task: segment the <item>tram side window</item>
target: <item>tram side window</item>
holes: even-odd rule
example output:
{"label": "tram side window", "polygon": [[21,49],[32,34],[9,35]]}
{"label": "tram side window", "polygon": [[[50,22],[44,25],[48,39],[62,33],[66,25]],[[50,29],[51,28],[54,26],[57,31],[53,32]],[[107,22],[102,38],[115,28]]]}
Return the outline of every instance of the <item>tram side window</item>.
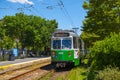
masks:
{"label": "tram side window", "polygon": [[75,48],[77,48],[77,38],[75,37],[73,37],[73,48],[77,49]]}

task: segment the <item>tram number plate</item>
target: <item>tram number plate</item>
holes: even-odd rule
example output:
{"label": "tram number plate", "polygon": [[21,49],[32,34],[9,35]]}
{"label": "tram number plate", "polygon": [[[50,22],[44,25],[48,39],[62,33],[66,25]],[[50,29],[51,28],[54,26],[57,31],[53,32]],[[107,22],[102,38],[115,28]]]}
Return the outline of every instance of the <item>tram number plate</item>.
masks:
{"label": "tram number plate", "polygon": [[63,54],[63,52],[59,52],[59,54]]}

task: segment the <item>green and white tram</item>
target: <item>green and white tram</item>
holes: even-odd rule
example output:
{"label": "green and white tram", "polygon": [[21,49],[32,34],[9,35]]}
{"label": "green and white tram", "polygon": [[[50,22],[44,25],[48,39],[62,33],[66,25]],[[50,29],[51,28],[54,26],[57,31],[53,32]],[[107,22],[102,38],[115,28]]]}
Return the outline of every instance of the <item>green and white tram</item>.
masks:
{"label": "green and white tram", "polygon": [[80,52],[79,51],[78,39],[78,35],[73,31],[67,30],[60,30],[55,32],[54,32],[51,39],[51,64],[57,65],[55,66],[58,67],[64,67],[70,65],[74,64],[72,65],[76,66],[79,65],[80,62],[79,57]]}

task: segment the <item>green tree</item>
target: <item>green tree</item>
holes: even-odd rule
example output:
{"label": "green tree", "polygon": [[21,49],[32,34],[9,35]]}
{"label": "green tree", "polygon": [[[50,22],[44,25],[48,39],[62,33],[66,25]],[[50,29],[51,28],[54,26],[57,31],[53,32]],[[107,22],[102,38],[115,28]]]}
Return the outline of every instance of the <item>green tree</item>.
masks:
{"label": "green tree", "polygon": [[93,46],[94,43],[97,39],[98,41],[99,36],[93,33],[88,33],[84,31],[83,31],[80,36],[83,40],[85,44],[85,49],[87,49]]}
{"label": "green tree", "polygon": [[4,28],[5,32],[6,37],[7,35],[6,40],[8,36],[11,40],[12,41],[15,43],[17,38],[19,41],[19,47],[23,49],[23,48],[28,47],[26,48],[37,49],[41,49],[39,48],[44,47],[49,45],[48,43],[50,40],[50,38],[52,34],[57,27],[57,22],[54,20],[47,20],[43,18],[36,16],[31,15],[27,15],[23,13],[18,13],[14,16],[5,16],[2,20],[2,25],[6,25],[5,26],[3,26],[3,30]]}
{"label": "green tree", "polygon": [[120,23],[120,1],[118,0],[86,0],[83,5],[83,8],[86,9],[87,13],[86,19],[85,19],[83,23],[85,25],[82,28],[82,30],[88,33],[94,34],[93,33],[101,37],[98,37],[99,40],[101,40],[105,38],[107,36],[112,32],[118,33],[119,31],[120,33],[120,25],[119,27]]}
{"label": "green tree", "polygon": [[0,22],[0,49],[6,48],[9,49],[13,46],[12,42],[10,37],[6,36],[6,34],[5,34],[6,32],[7,31],[3,28],[7,26],[5,24],[4,26],[2,19]]}
{"label": "green tree", "polygon": [[119,67],[120,67],[120,62],[119,64],[120,56],[120,44],[119,46],[120,42],[120,39],[119,41],[120,37],[120,33],[118,34],[111,34],[111,36],[104,39],[105,40],[97,41],[94,46],[90,49],[90,55],[89,62],[91,63],[91,67],[93,67],[95,69],[104,69],[105,67],[110,65],[114,67],[114,66]]}

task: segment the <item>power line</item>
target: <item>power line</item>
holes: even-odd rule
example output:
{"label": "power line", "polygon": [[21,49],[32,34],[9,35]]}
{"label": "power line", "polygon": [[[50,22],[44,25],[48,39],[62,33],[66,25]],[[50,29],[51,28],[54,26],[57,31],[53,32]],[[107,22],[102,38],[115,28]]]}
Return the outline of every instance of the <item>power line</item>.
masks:
{"label": "power line", "polygon": [[71,24],[73,27],[72,29],[77,33],[79,29],[80,28],[76,27],[72,19],[64,5],[65,4],[61,1],[63,0],[59,0],[59,3],[58,3],[60,7],[60,8],[63,12],[66,17],[66,14],[69,20],[70,20]]}
{"label": "power line", "polygon": [[63,1],[61,0],[59,0],[59,3],[58,4],[60,8],[66,17],[68,17],[68,18],[70,21],[72,26],[75,27],[74,23],[72,19],[64,5]]}
{"label": "power line", "polygon": [[24,4],[24,9],[25,9],[32,13],[33,14],[37,14],[35,13],[29,8],[32,8],[33,5],[25,6]]}
{"label": "power line", "polygon": [[41,13],[40,14],[40,10],[39,12],[34,6],[31,6],[33,9],[43,17],[45,16]]}
{"label": "power line", "polygon": [[[34,10],[36,10],[38,14],[38,12],[33,6],[33,5],[28,4],[28,6],[25,6],[25,3],[24,5],[22,4],[18,4],[22,7],[20,8],[18,8],[16,9],[23,13],[23,10],[27,10],[33,14],[37,14],[33,12],[30,8],[34,8]],[[15,0],[15,1],[16,1],[17,0]],[[25,0],[25,2],[26,2],[26,1]]]}
{"label": "power line", "polygon": [[24,13],[24,10],[27,10],[33,14],[37,15],[35,14],[37,13],[34,13],[31,9],[33,5],[26,6],[24,5],[20,5],[23,6],[16,9],[18,10],[22,13]]}
{"label": "power line", "polygon": [[74,27],[75,27],[74,23],[66,8],[65,7],[64,2],[63,4],[62,0],[58,0],[57,3],[57,5],[51,5],[46,7],[47,9],[51,9],[52,11],[53,8],[58,6],[59,8],[60,6],[60,9],[66,18],[67,20],[68,18],[68,22],[69,20],[73,28]]}
{"label": "power line", "polygon": [[51,5],[46,7],[47,9],[51,9],[51,10],[56,7],[60,5]]}
{"label": "power line", "polygon": [[[23,10],[26,10],[32,13],[33,14],[38,15],[36,13],[42,14],[40,15],[44,17],[43,14],[40,13],[34,6],[29,4],[25,5],[26,4],[22,5],[24,4],[19,4],[19,6],[17,8],[13,7],[9,6],[11,5],[5,5],[9,7],[7,8],[0,7],[0,9],[4,9],[5,10],[10,9],[16,11],[17,10],[22,13],[26,12]],[[30,9],[33,8],[33,10]],[[33,11],[34,10],[36,11]]]}
{"label": "power line", "polygon": [[49,5],[49,4],[42,1],[38,1],[43,5]]}
{"label": "power line", "polygon": [[19,10],[22,14],[23,12],[23,8],[17,8],[17,10]]}

